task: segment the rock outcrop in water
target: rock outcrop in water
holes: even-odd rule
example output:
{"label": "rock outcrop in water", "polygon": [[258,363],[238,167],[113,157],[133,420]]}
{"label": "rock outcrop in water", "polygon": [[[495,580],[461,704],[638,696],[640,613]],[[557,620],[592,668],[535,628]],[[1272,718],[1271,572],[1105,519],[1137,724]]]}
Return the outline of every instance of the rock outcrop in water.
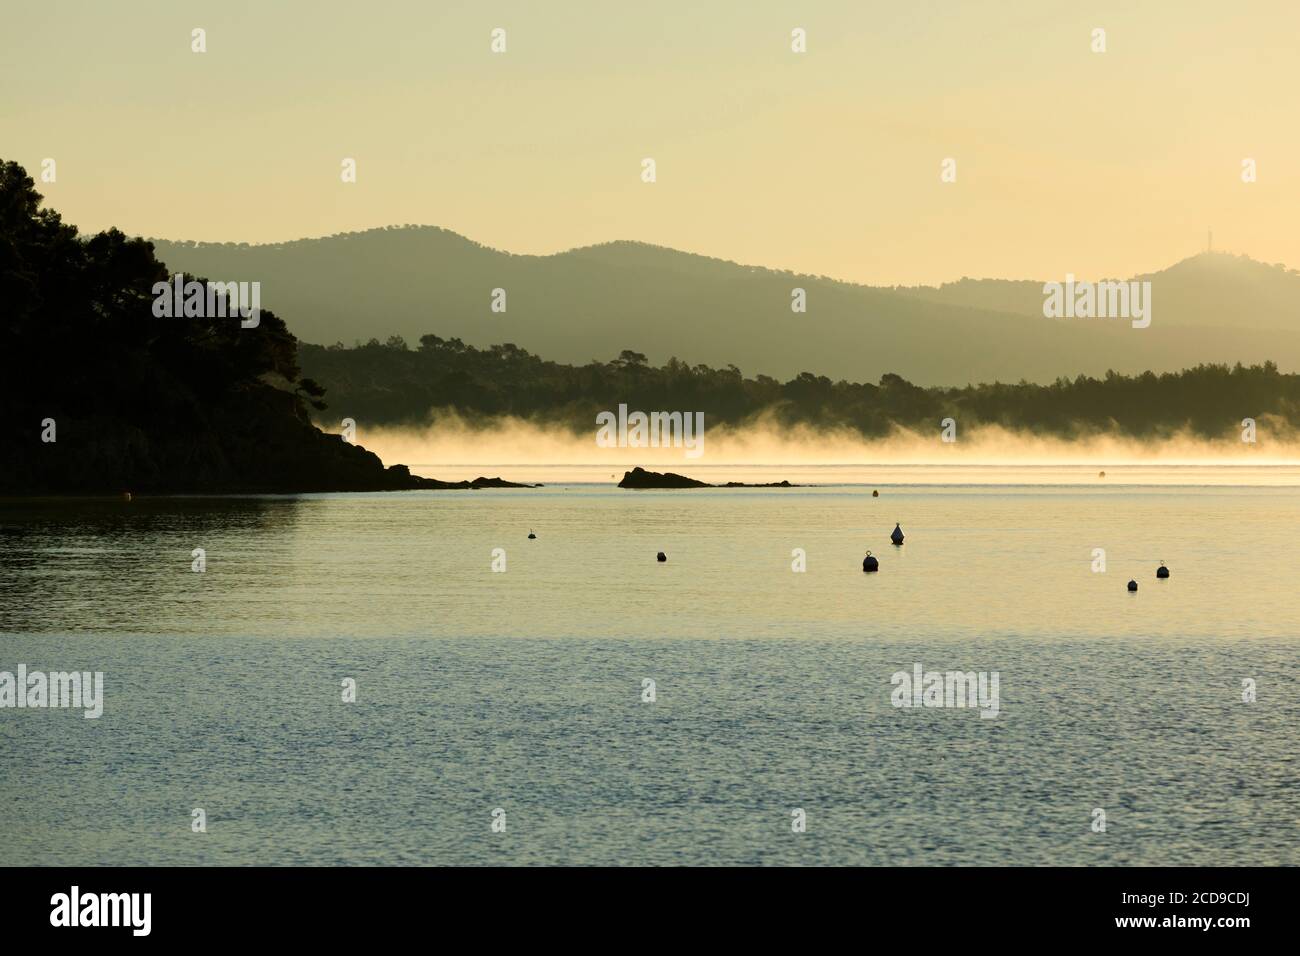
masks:
{"label": "rock outcrop in water", "polygon": [[[463,481],[458,483],[438,482],[439,486],[447,488],[464,488],[475,490],[486,488],[526,488],[539,487],[531,484],[509,482],[499,477],[490,478],[479,477],[471,481]],[[535,534],[530,533],[530,537],[536,538]],[[426,481],[431,479],[421,479]]]}
{"label": "rock outcrop in water", "polygon": [[620,488],[643,489],[655,489],[696,488],[713,487],[707,483],[673,473],[660,473],[647,471],[638,466],[624,474],[623,479],[617,484]]}
{"label": "rock outcrop in water", "polygon": [[188,277],[196,290],[194,314],[160,317],[153,285],[169,281],[168,268],[155,258],[151,244],[113,230],[85,238],[42,203],[31,179],[17,163],[0,163],[0,300],[6,313],[0,325],[0,403],[7,428],[0,449],[0,495],[216,493],[269,493],[521,487],[494,477],[451,483],[413,476],[403,464],[386,467],[374,453],[312,426],[307,404],[323,409],[323,389],[299,373],[296,339],[274,313],[263,309],[247,328],[207,281]]}
{"label": "rock outcrop in water", "polygon": [[763,484],[750,484],[738,482],[728,482],[718,486],[674,473],[661,473],[648,471],[638,466],[624,474],[623,479],[618,483],[618,487],[632,489],[732,488],[783,488],[798,487],[785,481]]}

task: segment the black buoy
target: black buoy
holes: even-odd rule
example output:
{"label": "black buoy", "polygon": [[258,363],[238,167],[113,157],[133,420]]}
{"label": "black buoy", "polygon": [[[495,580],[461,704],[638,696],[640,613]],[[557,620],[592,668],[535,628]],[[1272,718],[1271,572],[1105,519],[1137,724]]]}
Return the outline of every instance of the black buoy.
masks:
{"label": "black buoy", "polygon": [[534,534],[531,530],[528,535],[528,539],[535,539],[536,537],[535,532]]}
{"label": "black buoy", "polygon": [[894,545],[901,546],[904,541],[904,535],[899,524],[896,522],[896,526],[891,535],[891,540]]}
{"label": "black buoy", "polygon": [[878,490],[873,490],[872,495],[873,498],[879,497],[879,493]]}
{"label": "black buoy", "polygon": [[1134,580],[1130,580],[1127,585],[1127,590],[1130,592],[1136,592],[1138,589],[1138,583]]}
{"label": "black buoy", "polygon": [[657,553],[657,562],[666,562],[667,560],[666,554],[661,551]]}
{"label": "black buoy", "polygon": [[1166,579],[1170,577],[1169,569],[1166,566],[1162,560],[1155,576],[1159,579]]}
{"label": "black buoy", "polygon": [[870,551],[867,551],[863,561],[862,570],[869,573],[878,571],[879,567],[878,559],[873,556]]}

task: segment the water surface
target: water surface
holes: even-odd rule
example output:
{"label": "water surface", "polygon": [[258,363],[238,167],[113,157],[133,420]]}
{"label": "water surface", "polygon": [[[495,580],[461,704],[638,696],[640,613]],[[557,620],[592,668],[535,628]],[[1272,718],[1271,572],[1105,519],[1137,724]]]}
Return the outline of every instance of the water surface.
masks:
{"label": "water surface", "polygon": [[[97,721],[69,711],[0,710],[0,863],[519,863],[1300,864],[1296,657],[1300,604],[1294,599],[1300,490],[1290,485],[962,484],[835,486],[781,490],[633,492],[582,483],[535,490],[209,499],[0,502],[0,669],[103,670],[107,701]],[[931,669],[1000,672],[1000,713],[891,707],[891,675],[917,662]],[[860,573],[865,549],[880,555],[880,574]],[[207,811],[208,833],[190,832],[193,808]],[[358,702],[341,702],[342,679],[357,680]],[[887,543],[896,520],[909,535],[901,550]],[[807,833],[790,832],[794,808],[807,811]],[[192,549],[206,549],[207,572],[191,572]],[[1242,702],[1244,678],[1256,681],[1258,701]],[[506,832],[491,831],[493,809],[506,811]],[[1106,810],[1107,832],[1090,830],[1096,808]],[[1093,572],[1094,548],[1106,549],[1106,572]],[[492,572],[493,549],[505,550],[506,572]],[[643,679],[655,680],[656,702],[642,702]],[[807,572],[791,571],[794,548],[805,552]],[[1162,558],[1174,571],[1168,582],[1153,577]]]}

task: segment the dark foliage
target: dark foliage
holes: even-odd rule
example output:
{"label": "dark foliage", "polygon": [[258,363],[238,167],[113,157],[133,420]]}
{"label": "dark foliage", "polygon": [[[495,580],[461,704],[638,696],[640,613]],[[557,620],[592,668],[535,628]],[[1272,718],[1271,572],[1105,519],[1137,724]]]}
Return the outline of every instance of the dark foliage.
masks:
{"label": "dark foliage", "polygon": [[649,366],[642,354],[625,350],[614,360],[575,366],[546,361],[509,343],[479,350],[454,339],[425,334],[414,351],[400,340],[343,346],[300,346],[300,363],[328,389],[333,410],[371,423],[412,424],[427,422],[431,410],[452,409],[471,419],[507,415],[590,432],[596,413],[626,403],[630,409],[703,411],[709,423],[739,423],[766,411],[786,425],[848,426],[871,438],[888,434],[894,426],[937,431],[943,417],[954,417],[964,429],[990,424],[1068,438],[1103,432],[1154,439],[1186,428],[1199,435],[1214,438],[1236,432],[1243,417],[1274,415],[1293,420],[1300,402],[1300,376],[1280,373],[1272,361],[1258,366],[1202,365],[1176,373],[1063,378],[1049,385],[991,383],[959,388],[922,388],[890,373],[874,384],[839,381],[805,372],[784,383],[763,375],[748,379],[734,366],[718,369],[671,360],[662,367]]}
{"label": "dark foliage", "polygon": [[[84,239],[54,211],[43,208],[34,183],[20,165],[0,162],[0,402],[10,432],[0,444],[0,493],[40,494],[133,491],[283,491],[389,487],[414,481],[397,470],[385,470],[376,456],[312,427],[303,400],[318,402],[322,389],[308,378],[298,382],[297,341],[279,317],[263,309],[257,328],[241,328],[239,318],[160,318],[153,316],[154,284],[169,277],[150,244],[112,229]],[[55,442],[42,441],[46,421],[53,421]]]}

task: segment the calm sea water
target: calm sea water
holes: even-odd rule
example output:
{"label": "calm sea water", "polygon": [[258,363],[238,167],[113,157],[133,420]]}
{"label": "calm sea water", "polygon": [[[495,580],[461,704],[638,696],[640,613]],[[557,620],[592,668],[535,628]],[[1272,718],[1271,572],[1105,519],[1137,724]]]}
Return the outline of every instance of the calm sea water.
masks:
{"label": "calm sea water", "polygon": [[[1248,486],[895,484],[768,490],[633,492],[580,483],[533,490],[116,501],[0,502],[0,669],[103,671],[104,715],[89,721],[78,711],[0,709],[0,864],[406,863],[419,864],[1300,864],[1300,776],[1297,772],[1300,488],[1268,481]],[[998,671],[1001,712],[892,707],[891,675],[918,662],[928,670]],[[859,570],[867,548],[882,560],[877,576]],[[192,549],[206,549],[207,572],[191,572]],[[896,520],[909,536],[900,550],[887,541]],[[207,833],[191,832],[193,809],[206,811]],[[357,702],[342,702],[341,681],[356,680]],[[806,811],[807,832],[791,832],[792,810]],[[1242,702],[1243,679],[1255,680],[1258,700]],[[793,549],[805,551],[807,572],[792,572]],[[1094,548],[1105,548],[1107,571],[1093,572]],[[1094,810],[1106,811],[1106,833],[1093,832]],[[496,548],[505,551],[506,572],[491,571]],[[656,701],[642,701],[644,679],[655,681]],[[505,832],[492,831],[494,809],[505,811]],[[1173,577],[1154,579],[1163,558]]]}

